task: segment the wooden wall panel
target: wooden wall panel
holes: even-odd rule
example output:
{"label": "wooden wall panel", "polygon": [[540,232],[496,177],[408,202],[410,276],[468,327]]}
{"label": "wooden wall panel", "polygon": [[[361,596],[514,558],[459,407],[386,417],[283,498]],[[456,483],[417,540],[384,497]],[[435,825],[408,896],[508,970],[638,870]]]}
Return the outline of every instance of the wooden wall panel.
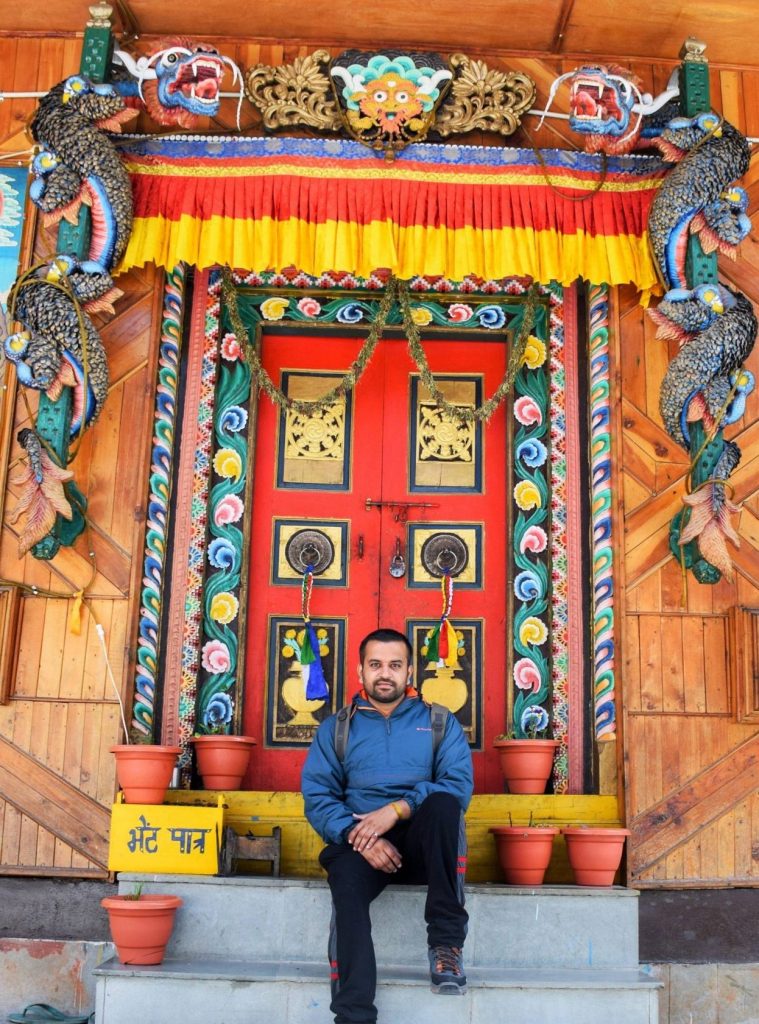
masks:
{"label": "wooden wall panel", "polygon": [[[625,685],[627,713],[631,715],[684,714],[715,715],[730,715],[730,679],[728,614],[714,615],[644,612],[628,612],[627,625],[629,639],[625,669],[630,685]],[[677,574],[677,586],[681,586],[679,569],[673,561]],[[662,576],[667,574],[666,566],[661,572]]]}
{"label": "wooden wall panel", "polygon": [[[113,762],[107,749],[121,737],[120,715],[96,629],[96,621],[103,625],[111,667],[122,698],[128,703],[132,668],[129,644],[140,589],[132,585],[141,559],[143,489],[145,484],[152,412],[153,355],[160,314],[159,274],[151,269],[135,274],[128,284],[126,299],[118,303],[115,317],[101,328],[107,352],[111,353],[111,335],[115,336],[116,366],[103,412],[72,465],[80,487],[89,497],[90,531],[71,549],[65,549],[48,565],[16,556],[17,531],[5,521],[0,556],[0,575],[64,594],[71,594],[90,579],[90,550],[94,550],[97,570],[89,592],[89,611],[83,611],[81,634],[77,636],[68,630],[71,601],[26,596],[15,677],[7,716],[0,718],[0,737],[54,776],[106,809],[112,801],[115,787]],[[94,860],[83,851],[73,849],[49,819],[56,804],[36,803],[21,809],[12,802],[4,805],[0,873],[105,874],[105,830],[91,838]],[[9,484],[6,507],[10,510],[16,502],[15,487]],[[26,421],[25,409],[17,413],[18,422]],[[6,794],[0,777],[0,798]]]}

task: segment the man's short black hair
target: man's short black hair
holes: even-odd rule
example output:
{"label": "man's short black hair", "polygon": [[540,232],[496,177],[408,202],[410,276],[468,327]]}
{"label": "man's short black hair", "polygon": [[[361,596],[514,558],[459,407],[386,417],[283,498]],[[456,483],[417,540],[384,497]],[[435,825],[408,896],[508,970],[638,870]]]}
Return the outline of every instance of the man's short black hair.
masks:
{"label": "man's short black hair", "polygon": [[404,644],[407,652],[407,659],[409,664],[413,664],[413,648],[406,635],[397,630],[389,628],[379,628],[366,635],[361,642],[359,648],[360,663],[363,664],[366,647],[371,642],[388,643],[399,642]]}

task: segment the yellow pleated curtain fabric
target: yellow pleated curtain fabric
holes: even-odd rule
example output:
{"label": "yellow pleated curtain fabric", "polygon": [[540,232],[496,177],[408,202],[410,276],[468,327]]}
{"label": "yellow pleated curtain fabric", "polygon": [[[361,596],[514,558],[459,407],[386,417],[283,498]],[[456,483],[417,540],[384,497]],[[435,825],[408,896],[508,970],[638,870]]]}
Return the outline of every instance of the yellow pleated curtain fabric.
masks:
{"label": "yellow pleated curtain fabric", "polygon": [[136,219],[121,270],[151,262],[169,268],[181,262],[203,268],[221,264],[250,270],[297,268],[312,275],[341,270],[365,277],[381,267],[401,277],[442,276],[457,281],[471,275],[487,281],[517,274],[568,285],[578,277],[597,283],[632,284],[645,293],[657,287],[656,271],[649,251],[646,227],[648,209],[667,169],[654,157],[609,158],[605,171],[599,156],[556,150],[543,153],[544,168],[531,150],[461,146],[413,145],[390,162],[357,143],[335,140],[271,139],[125,139],[123,156],[133,184]]}

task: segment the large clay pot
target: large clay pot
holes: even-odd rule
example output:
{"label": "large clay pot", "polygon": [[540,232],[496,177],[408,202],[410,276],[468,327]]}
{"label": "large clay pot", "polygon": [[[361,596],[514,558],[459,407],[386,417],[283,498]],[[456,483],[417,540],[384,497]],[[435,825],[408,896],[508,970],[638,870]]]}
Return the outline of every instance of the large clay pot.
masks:
{"label": "large clay pot", "polygon": [[239,790],[248,767],[251,751],[256,742],[252,737],[234,735],[206,735],[194,737],[191,742],[195,745],[198,769],[205,789],[234,791]]}
{"label": "large clay pot", "polygon": [[111,747],[110,751],[115,755],[117,778],[127,803],[154,804],[162,804],[168,788],[177,759],[182,750],[180,746],[167,746],[147,744],[124,744]]}
{"label": "large clay pot", "polygon": [[162,962],[167,944],[172,932],[176,910],[183,902],[180,897],[160,894],[142,894],[137,898],[122,896],[106,897],[101,900],[101,905],[107,909],[111,934],[121,964],[154,965]]}
{"label": "large clay pot", "polygon": [[489,831],[494,835],[499,859],[506,883],[529,886],[541,885],[551,858],[553,840],[560,830],[556,827],[522,826],[492,827]]}
{"label": "large clay pot", "polygon": [[630,830],[622,828],[567,827],[561,830],[566,842],[569,862],[577,885],[596,886],[609,886],[613,884],[616,872],[621,862],[626,837],[630,835]]}
{"label": "large clay pot", "polygon": [[499,754],[502,771],[510,793],[515,794],[543,794],[552,769],[554,754],[559,741],[551,739],[496,739],[493,743]]}

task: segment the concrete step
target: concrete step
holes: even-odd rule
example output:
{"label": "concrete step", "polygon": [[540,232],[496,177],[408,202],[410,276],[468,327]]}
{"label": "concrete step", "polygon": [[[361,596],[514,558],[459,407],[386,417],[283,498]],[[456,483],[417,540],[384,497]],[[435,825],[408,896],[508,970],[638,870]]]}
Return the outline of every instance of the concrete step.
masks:
{"label": "concrete step", "polygon": [[[482,884],[467,886],[467,907],[470,919],[465,951],[467,965],[485,968],[598,969],[638,968],[638,893],[633,889],[559,886],[529,888]],[[313,961],[320,964],[325,960],[332,899],[325,881],[242,877],[224,878],[177,875],[120,875],[120,892],[133,892],[136,881],[142,883],[144,892],[170,892],[183,898],[167,954],[170,958],[197,959],[209,956],[236,961]],[[397,964],[427,954],[423,887],[390,885],[372,905],[373,932],[378,964]]]}
{"label": "concrete step", "polygon": [[[621,1024],[658,1024],[657,992],[661,984],[636,970],[570,970],[467,968],[468,992],[461,996],[442,997],[429,992],[429,976],[416,955],[406,964],[379,968],[377,1003],[381,1024],[481,1024],[486,1021],[507,1021],[511,1024]],[[131,1024],[140,1019],[160,1024],[260,1024],[332,1024],[327,967],[310,961],[247,961],[168,960],[158,967],[125,967],[113,961],[96,970],[97,982],[96,1017],[98,1024]]]}

